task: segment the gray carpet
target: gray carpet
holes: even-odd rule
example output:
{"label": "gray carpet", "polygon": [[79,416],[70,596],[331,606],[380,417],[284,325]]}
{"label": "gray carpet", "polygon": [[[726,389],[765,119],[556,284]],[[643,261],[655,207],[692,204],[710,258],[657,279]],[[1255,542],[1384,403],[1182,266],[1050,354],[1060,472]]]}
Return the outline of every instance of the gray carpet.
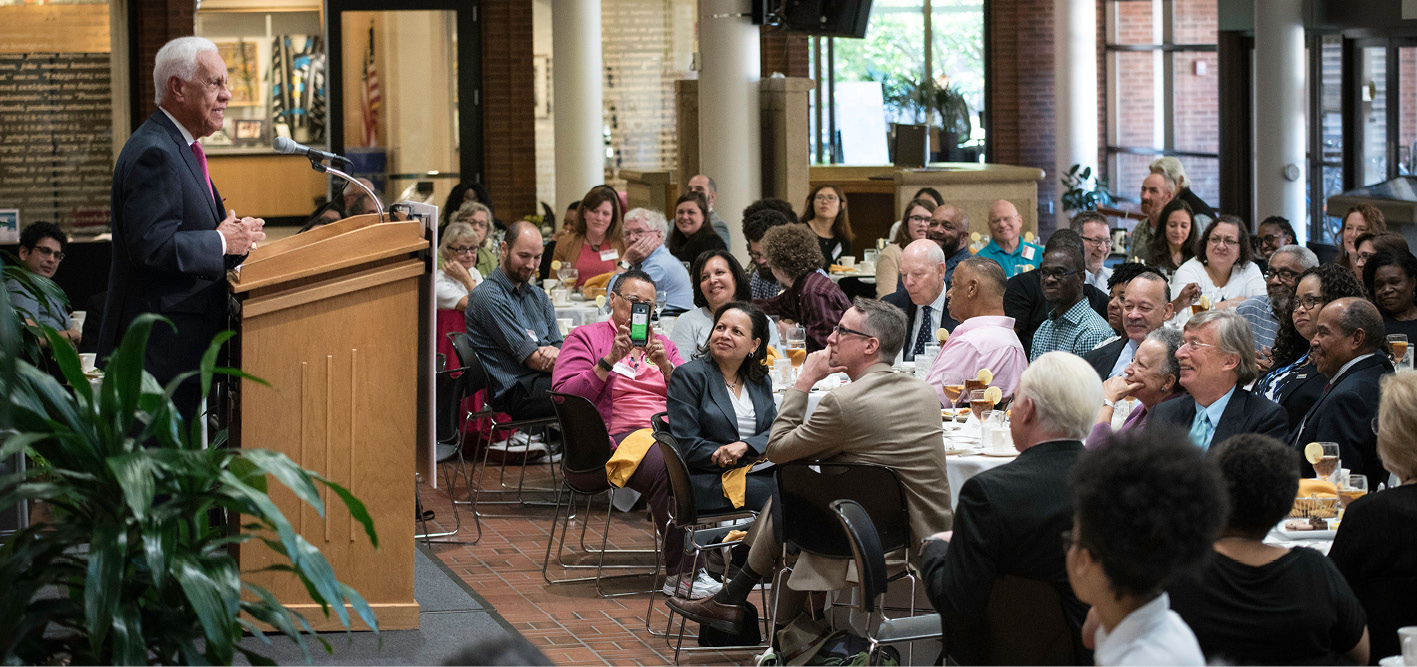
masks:
{"label": "gray carpet", "polygon": [[[517,633],[497,612],[440,561],[427,555],[420,544],[415,555],[415,598],[421,608],[419,629],[383,632],[321,633],[334,652],[327,655],[318,642],[307,640],[313,665],[439,665],[460,649],[480,639]],[[283,636],[269,635],[271,646],[254,637],[247,637],[241,644],[272,659],[279,665],[305,665],[303,655],[291,640]],[[238,654],[239,664],[247,664]]]}

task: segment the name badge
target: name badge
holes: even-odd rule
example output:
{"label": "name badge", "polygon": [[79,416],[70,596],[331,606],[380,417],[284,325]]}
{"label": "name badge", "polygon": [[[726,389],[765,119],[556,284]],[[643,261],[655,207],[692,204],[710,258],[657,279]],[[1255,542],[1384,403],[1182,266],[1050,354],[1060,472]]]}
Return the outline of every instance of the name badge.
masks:
{"label": "name badge", "polygon": [[600,252],[600,260],[603,262],[615,261],[619,259],[619,255],[618,250],[611,248],[610,249],[604,250]]}
{"label": "name badge", "polygon": [[535,341],[539,340],[537,334],[531,329],[525,329],[526,333],[531,340]]}
{"label": "name badge", "polygon": [[1035,256],[1035,251],[1033,247],[1034,246],[1026,245],[1023,248],[1022,255],[1024,259],[1029,260],[1033,260]]}
{"label": "name badge", "polygon": [[616,363],[612,369],[612,372],[620,374],[630,379],[634,379],[636,376],[636,371],[623,361],[621,361]]}
{"label": "name badge", "polygon": [[833,258],[839,258],[843,251],[843,246],[840,242],[832,249],[832,254]]}

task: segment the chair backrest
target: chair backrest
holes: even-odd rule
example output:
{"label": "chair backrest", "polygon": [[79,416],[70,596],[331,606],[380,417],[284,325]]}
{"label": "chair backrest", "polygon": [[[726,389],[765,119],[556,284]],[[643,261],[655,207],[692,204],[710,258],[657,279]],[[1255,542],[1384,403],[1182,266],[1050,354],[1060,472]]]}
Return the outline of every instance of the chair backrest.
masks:
{"label": "chair backrest", "polygon": [[657,434],[662,432],[669,433],[668,415],[667,411],[657,413],[651,416],[650,423],[652,430]]}
{"label": "chair backrest", "polygon": [[[666,468],[672,498],[674,503],[673,510],[674,524],[681,527],[698,524],[698,511],[689,469],[678,447],[677,442],[667,430],[656,429],[655,434],[656,444],[660,451]],[[652,418],[652,423],[658,421]]]}
{"label": "chair backrest", "polygon": [[[563,473],[585,473],[600,472],[600,479],[605,479],[605,465],[612,453],[611,443],[605,422],[593,403],[582,396],[558,392],[549,392],[551,401],[561,426],[563,446],[561,465]],[[567,476],[567,483],[580,493],[594,493],[605,490],[608,486],[608,478],[601,488],[577,488]]]}
{"label": "chair backrest", "polygon": [[987,643],[987,653],[980,664],[1013,665],[1041,665],[1082,664],[1085,654],[1078,634],[1067,621],[1061,597],[1052,583],[1008,575],[1002,575],[994,580],[984,615],[984,633]]}
{"label": "chair backrest", "polygon": [[878,598],[886,592],[888,578],[884,554],[875,526],[865,508],[854,500],[842,499],[831,502],[830,507],[835,513],[844,531],[848,537],[862,592],[858,597],[858,608],[869,615],[875,611]]}
{"label": "chair backrest", "polygon": [[486,370],[474,349],[470,337],[464,331],[447,332],[447,336],[452,343],[458,359],[459,365],[467,377],[463,381],[465,385],[466,394],[470,395],[488,388],[488,378]]}
{"label": "chair backrest", "polygon": [[833,501],[841,499],[855,500],[864,508],[874,523],[884,554],[906,546],[910,543],[909,518],[899,477],[893,469],[873,464],[797,461],[774,466],[779,494],[775,505],[775,525],[781,527],[783,542],[795,545],[803,551],[830,558],[851,559],[852,555],[848,539],[830,506]]}
{"label": "chair backrest", "polygon": [[462,380],[465,373],[460,374],[460,368],[446,368],[446,357],[442,354],[437,354],[437,370],[435,378],[435,438],[439,444],[455,444],[460,428],[461,405],[464,384]]}

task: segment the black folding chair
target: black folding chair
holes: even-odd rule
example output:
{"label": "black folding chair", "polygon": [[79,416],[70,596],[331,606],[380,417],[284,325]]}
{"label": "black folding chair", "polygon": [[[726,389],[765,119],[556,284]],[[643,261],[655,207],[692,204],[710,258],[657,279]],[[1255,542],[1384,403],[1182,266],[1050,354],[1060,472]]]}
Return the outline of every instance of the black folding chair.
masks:
{"label": "black folding chair", "polygon": [[876,664],[880,646],[942,637],[940,614],[928,614],[892,619],[885,617],[883,604],[889,579],[881,539],[867,510],[855,500],[842,499],[831,502],[830,508],[836,515],[843,531],[847,535],[859,580],[858,609],[867,615],[866,632],[869,643],[868,662]]}
{"label": "black folding chair", "polygon": [[478,536],[470,542],[446,539],[458,535],[461,528],[461,519],[454,493],[457,479],[460,474],[466,486],[469,479],[463,455],[464,436],[461,404],[466,395],[465,369],[447,369],[445,355],[437,354],[438,369],[435,378],[435,471],[438,465],[442,466],[445,487],[448,494],[456,524],[452,531],[429,532],[427,520],[422,512],[420,475],[416,475],[415,484],[416,506],[420,509],[419,516],[423,532],[415,535],[415,539],[423,539],[428,546],[434,543],[477,544],[481,536],[480,521],[474,512],[473,517]]}

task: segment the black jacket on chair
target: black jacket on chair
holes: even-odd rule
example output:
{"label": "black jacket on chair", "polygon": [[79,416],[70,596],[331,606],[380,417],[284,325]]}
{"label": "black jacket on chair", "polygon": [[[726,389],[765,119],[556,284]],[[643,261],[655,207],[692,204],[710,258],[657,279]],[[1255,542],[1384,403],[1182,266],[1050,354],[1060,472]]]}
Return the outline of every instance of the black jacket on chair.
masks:
{"label": "black jacket on chair", "polygon": [[1115,340],[1105,344],[1083,355],[1083,359],[1088,362],[1104,381],[1108,378],[1122,351],[1130,341],[1127,337],[1121,336]]}
{"label": "black jacket on chair", "polygon": [[[886,296],[880,300],[895,306],[903,311],[907,318],[907,339],[902,350],[902,360],[907,361],[913,361],[913,356],[911,348],[914,342],[914,338],[911,332],[915,332],[915,325],[917,314],[924,311],[915,305],[907,291],[903,287],[895,292]],[[941,316],[940,327],[953,331],[960,324],[948,314],[948,298],[943,305]],[[933,334],[930,340],[934,340]]]}
{"label": "black jacket on chair", "polygon": [[[1026,352],[1031,350],[1033,336],[1036,331],[1047,318],[1050,308],[1043,296],[1040,276],[1036,270],[1018,274],[1007,281],[1003,304],[1006,315],[1015,319],[1015,330]],[[1107,316],[1107,306],[1110,296],[1092,285],[1084,285],[1083,292],[1091,307],[1105,320]]]}
{"label": "black jacket on chair", "polygon": [[[1298,449],[1310,442],[1335,442],[1339,444],[1341,464],[1353,472],[1367,475],[1371,490],[1388,479],[1388,472],[1384,469],[1376,451],[1377,437],[1370,424],[1377,414],[1380,395],[1378,389],[1380,377],[1394,371],[1385,354],[1379,353],[1360,361],[1329,383],[1329,387],[1312,406],[1296,432],[1292,433],[1289,442]],[[1313,477],[1312,466],[1303,466],[1304,476]]]}
{"label": "black jacket on chair", "polygon": [[[1282,441],[1286,434],[1288,422],[1286,412],[1276,403],[1237,386],[1215,429],[1211,442],[1212,448],[1231,436],[1243,433],[1257,433],[1270,436]],[[1197,411],[1197,404],[1193,397],[1187,395],[1165,401],[1153,407],[1147,423],[1147,429],[1167,426],[1189,431]]]}
{"label": "black jacket on chair", "polygon": [[[737,417],[723,375],[710,357],[702,357],[688,362],[676,368],[669,378],[667,390],[667,403],[669,428],[690,471],[694,488],[696,505],[702,510],[713,510],[727,505],[720,474],[728,469],[712,463],[712,455],[722,445],[739,441],[746,442],[752,451],[739,460],[739,465],[750,465],[766,450],[769,431],[777,413],[769,378],[754,383],[740,376],[755,408],[756,434],[746,439],[739,437]],[[762,482],[770,484],[770,480],[764,477]]]}

